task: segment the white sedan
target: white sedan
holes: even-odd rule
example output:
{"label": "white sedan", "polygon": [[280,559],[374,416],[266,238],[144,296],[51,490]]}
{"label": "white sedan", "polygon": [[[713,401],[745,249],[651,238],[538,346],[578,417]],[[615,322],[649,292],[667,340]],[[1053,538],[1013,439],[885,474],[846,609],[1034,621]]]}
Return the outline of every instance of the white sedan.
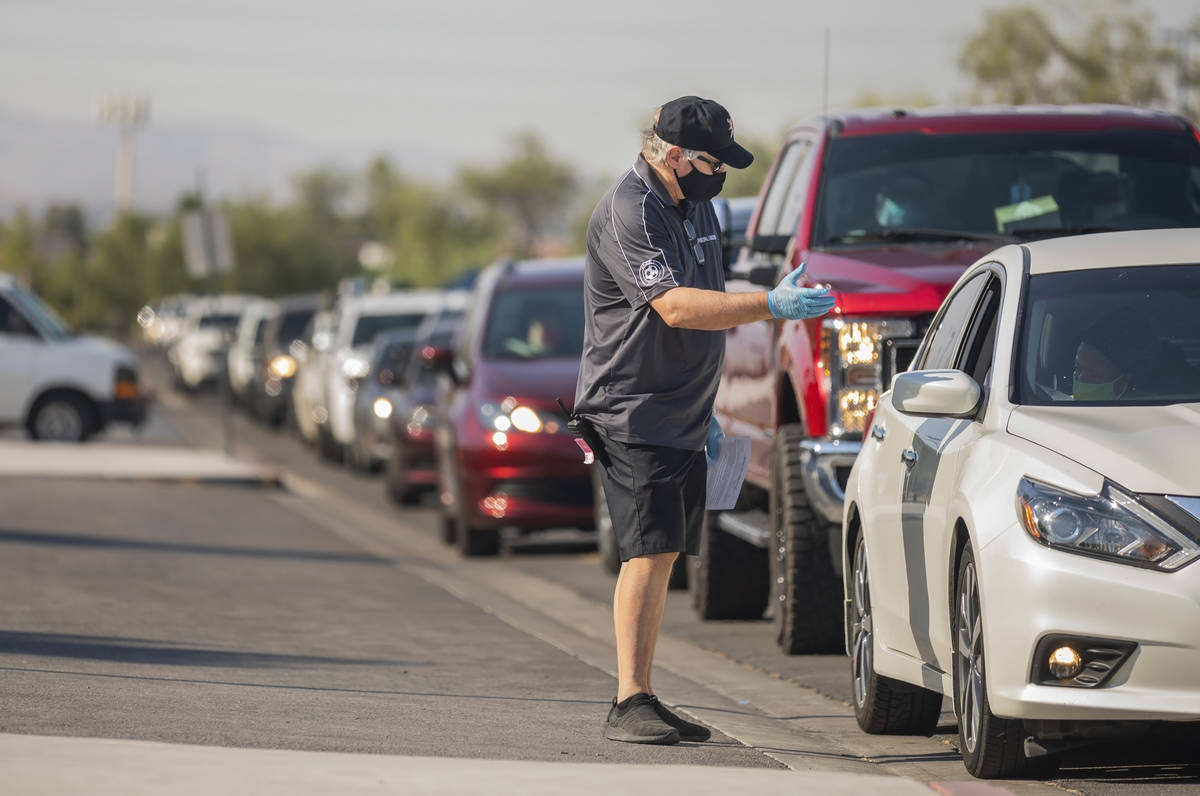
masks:
{"label": "white sedan", "polygon": [[979,261],[963,274],[934,319],[909,372],[897,376],[890,391],[881,396],[846,488],[843,542],[847,634],[858,722],[866,732],[931,734],[945,693],[953,696],[964,763],[975,777],[1030,775],[1054,770],[1060,753],[1074,745],[1160,722],[1200,721],[1200,331],[1200,228],[1113,233],[1006,246]]}

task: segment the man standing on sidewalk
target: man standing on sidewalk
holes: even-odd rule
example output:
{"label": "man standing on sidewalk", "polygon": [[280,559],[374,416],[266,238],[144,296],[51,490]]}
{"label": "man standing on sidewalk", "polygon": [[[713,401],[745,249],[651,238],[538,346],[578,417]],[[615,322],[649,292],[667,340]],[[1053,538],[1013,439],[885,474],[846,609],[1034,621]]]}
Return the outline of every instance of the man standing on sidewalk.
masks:
{"label": "man standing on sidewalk", "polygon": [[714,101],[686,95],[661,106],[643,136],[642,151],[634,165],[600,201],[588,225],[585,279],[586,329],[575,411],[599,432],[602,481],[622,562],[613,598],[618,662],[618,692],[605,724],[605,737],[619,741],[660,744],[708,740],[710,730],[680,718],[657,699],[651,685],[653,656],[666,601],[670,571],[679,553],[697,554],[706,494],[706,456],[715,458],[722,433],[712,411],[724,354],[726,328],[775,317],[793,319],[821,316],[835,305],[825,289],[799,287],[803,266],[768,293],[725,294],[720,229],[710,201],[721,191],[728,167],[746,168],[754,156],[734,141],[734,125],[727,111]]}

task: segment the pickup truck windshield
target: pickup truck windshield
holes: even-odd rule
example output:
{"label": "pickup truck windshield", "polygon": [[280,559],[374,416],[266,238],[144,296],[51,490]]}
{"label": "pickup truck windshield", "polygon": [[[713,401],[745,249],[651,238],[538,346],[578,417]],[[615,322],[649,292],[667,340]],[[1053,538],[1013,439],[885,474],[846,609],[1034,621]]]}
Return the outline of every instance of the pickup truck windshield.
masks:
{"label": "pickup truck windshield", "polygon": [[1200,264],[1087,270],[1038,275],[1030,277],[1019,348],[1016,398],[1018,403],[1041,405],[1072,404],[1134,405],[1200,402],[1200,287]]}
{"label": "pickup truck windshield", "polygon": [[817,246],[837,246],[880,241],[901,242],[1007,239],[1029,239],[1095,231],[1200,226],[1200,144],[1188,131],[1124,130],[938,134],[904,133],[835,138],[830,142],[812,239]]}
{"label": "pickup truck windshield", "polygon": [[69,327],[61,320],[57,314],[36,295],[20,288],[12,288],[8,294],[11,301],[47,340],[54,341],[68,339],[71,335]]}
{"label": "pickup truck windshield", "polygon": [[497,294],[492,305],[483,346],[483,357],[489,359],[539,359],[557,357],[579,357],[582,352],[585,314],[583,292],[579,284],[561,287],[515,288]]}

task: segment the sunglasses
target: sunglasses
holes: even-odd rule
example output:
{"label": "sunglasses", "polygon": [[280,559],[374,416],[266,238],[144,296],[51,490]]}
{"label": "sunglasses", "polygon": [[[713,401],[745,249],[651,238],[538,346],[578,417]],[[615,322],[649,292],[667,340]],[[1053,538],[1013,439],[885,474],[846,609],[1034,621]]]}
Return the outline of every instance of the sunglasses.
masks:
{"label": "sunglasses", "polygon": [[703,252],[703,248],[698,242],[697,237],[697,233],[692,222],[688,219],[684,219],[683,224],[688,240],[698,264],[705,265],[705,257]]}
{"label": "sunglasses", "polygon": [[713,173],[717,173],[723,171],[725,167],[725,165],[723,161],[713,159],[701,154],[697,154],[694,159],[700,160],[709,165]]}

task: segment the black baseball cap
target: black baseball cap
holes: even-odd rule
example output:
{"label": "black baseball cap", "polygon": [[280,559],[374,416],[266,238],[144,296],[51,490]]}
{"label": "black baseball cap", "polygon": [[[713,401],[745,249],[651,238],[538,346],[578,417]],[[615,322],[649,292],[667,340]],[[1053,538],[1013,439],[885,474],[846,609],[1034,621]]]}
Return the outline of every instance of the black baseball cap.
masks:
{"label": "black baseball cap", "polygon": [[734,141],[734,127],[731,117],[724,107],[717,102],[693,96],[683,96],[663,105],[653,129],[656,134],[667,143],[687,149],[706,152],[734,168],[742,169],[752,164],[754,158],[752,154]]}

